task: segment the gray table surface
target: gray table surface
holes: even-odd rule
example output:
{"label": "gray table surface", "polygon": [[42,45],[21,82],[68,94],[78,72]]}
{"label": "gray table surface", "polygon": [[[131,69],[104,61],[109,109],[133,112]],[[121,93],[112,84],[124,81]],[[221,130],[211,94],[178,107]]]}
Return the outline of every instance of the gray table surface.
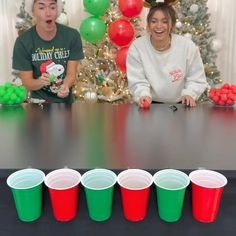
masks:
{"label": "gray table surface", "polygon": [[176,105],[178,110],[173,112],[167,104],[153,104],[149,110],[141,110],[136,105],[128,104],[121,105],[76,103],[71,106],[63,104],[49,104],[42,107],[36,104],[28,104],[18,107],[0,107],[0,148],[1,152],[0,169],[18,169],[30,166],[35,168],[50,169],[61,168],[65,166],[77,169],[105,168],[114,169],[138,168],[147,169],[161,169],[166,168],[189,169],[205,168],[221,170],[236,170],[236,108],[215,107],[211,105],[199,105],[195,108],[187,108],[181,104]]}

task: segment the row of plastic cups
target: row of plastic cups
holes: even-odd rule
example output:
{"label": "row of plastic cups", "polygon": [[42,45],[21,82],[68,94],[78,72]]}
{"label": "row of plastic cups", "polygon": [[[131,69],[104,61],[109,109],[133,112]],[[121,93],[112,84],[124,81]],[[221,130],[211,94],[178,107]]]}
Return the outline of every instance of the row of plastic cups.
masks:
{"label": "row of plastic cups", "polygon": [[227,179],[221,174],[215,171],[207,170],[196,170],[191,172],[189,176],[179,170],[167,169],[156,172],[153,177],[148,171],[137,169],[130,169],[123,171],[117,176],[113,171],[105,169],[95,169],[85,172],[82,177],[78,171],[66,168],[55,170],[46,175],[42,171],[35,169],[25,169],[15,172],[8,177],[7,184],[11,187],[13,194],[19,219],[23,221],[32,221],[37,219],[41,216],[42,202],[42,182],[49,188],[54,217],[59,221],[68,221],[73,219],[77,215],[78,193],[79,182],[84,186],[89,215],[92,220],[99,221],[103,221],[111,218],[114,186],[117,182],[120,186],[121,190],[122,203],[124,215],[127,220],[134,221],[143,220],[146,216],[150,188],[154,181],[156,186],[157,202],[159,215],[162,220],[169,222],[174,222],[180,219],[182,212],[186,188],[192,181],[192,205],[194,218],[202,222],[213,222],[216,218],[220,203],[223,188],[227,183]]}

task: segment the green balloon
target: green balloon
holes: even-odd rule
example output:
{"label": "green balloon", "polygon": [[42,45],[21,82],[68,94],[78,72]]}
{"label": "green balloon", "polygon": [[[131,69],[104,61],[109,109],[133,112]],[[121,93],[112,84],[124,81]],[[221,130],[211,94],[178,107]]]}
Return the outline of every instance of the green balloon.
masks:
{"label": "green balloon", "polygon": [[85,40],[91,43],[99,43],[103,38],[106,32],[106,24],[100,19],[96,17],[92,16],[91,16],[82,21],[80,27],[80,33],[81,35],[84,39]]}
{"label": "green balloon", "polygon": [[86,11],[93,15],[98,16],[104,15],[110,6],[110,0],[83,0],[84,8],[85,6]]}

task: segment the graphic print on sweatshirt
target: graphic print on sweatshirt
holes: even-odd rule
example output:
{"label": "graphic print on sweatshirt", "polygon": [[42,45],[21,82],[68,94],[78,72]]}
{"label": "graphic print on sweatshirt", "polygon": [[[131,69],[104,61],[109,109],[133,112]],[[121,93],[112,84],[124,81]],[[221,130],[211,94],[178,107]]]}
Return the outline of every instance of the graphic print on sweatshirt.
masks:
{"label": "graphic print on sweatshirt", "polygon": [[175,82],[183,79],[183,73],[181,69],[175,69],[170,72],[169,73],[171,80],[171,82]]}

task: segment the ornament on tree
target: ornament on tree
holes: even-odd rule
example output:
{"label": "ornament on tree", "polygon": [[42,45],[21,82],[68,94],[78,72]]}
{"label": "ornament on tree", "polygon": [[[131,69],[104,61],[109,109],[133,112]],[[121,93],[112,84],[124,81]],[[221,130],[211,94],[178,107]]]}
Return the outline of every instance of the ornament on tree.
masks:
{"label": "ornament on tree", "polygon": [[107,86],[103,86],[101,90],[102,90],[102,94],[107,97],[111,97],[111,96],[113,92],[113,91],[112,87]]}
{"label": "ornament on tree", "polygon": [[99,82],[103,82],[105,79],[103,75],[100,74],[96,77]]}
{"label": "ornament on tree", "polygon": [[108,69],[108,65],[102,62],[99,64],[99,69],[105,71]]}
{"label": "ornament on tree", "polygon": [[67,14],[64,12],[62,12],[59,16],[56,21],[57,23],[65,25],[69,25],[69,22]]}
{"label": "ornament on tree", "polygon": [[20,25],[22,25],[24,23],[24,19],[23,18],[17,17],[16,22]]}
{"label": "ornament on tree", "polygon": [[86,92],[85,92],[84,96],[84,100],[87,102],[92,103],[96,103],[97,101],[97,93],[94,91],[90,91],[90,90]]}
{"label": "ornament on tree", "polygon": [[210,45],[212,50],[215,52],[217,52],[221,50],[222,48],[222,43],[220,39],[215,38],[215,39],[212,40]]}
{"label": "ornament on tree", "polygon": [[195,13],[197,13],[199,9],[199,6],[196,4],[192,4],[190,7],[190,12]]}
{"label": "ornament on tree", "polygon": [[182,23],[179,21],[178,21],[175,26],[176,26],[176,28],[180,29],[182,27]]}

